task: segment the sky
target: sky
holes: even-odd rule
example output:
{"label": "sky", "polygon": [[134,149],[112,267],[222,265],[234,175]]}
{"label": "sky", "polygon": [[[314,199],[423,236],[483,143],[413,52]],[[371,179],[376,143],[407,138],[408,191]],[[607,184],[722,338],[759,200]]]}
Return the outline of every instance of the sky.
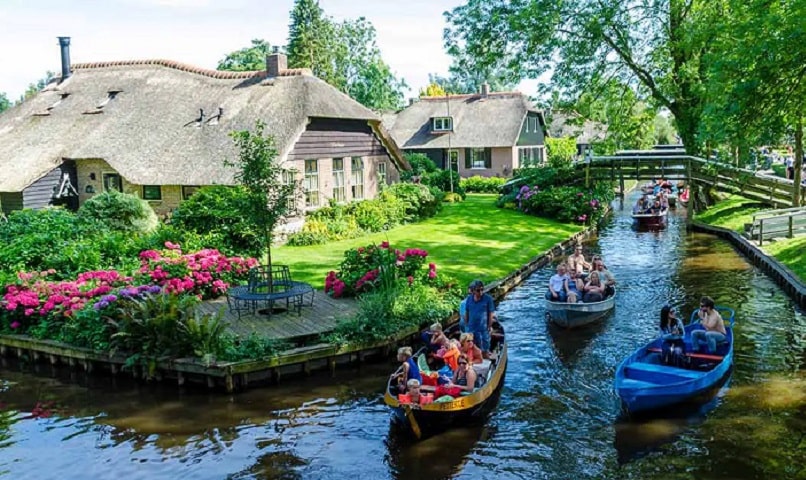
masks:
{"label": "sky", "polygon": [[[287,44],[289,14],[294,0],[0,0],[0,90],[11,100],[17,100],[28,86],[44,76],[47,71],[60,72],[59,36],[71,36],[71,63],[162,58],[213,69],[226,54],[249,45],[253,38],[266,39],[272,45]],[[427,82],[429,73],[447,74],[451,59],[444,52],[442,36],[445,25],[443,12],[461,4],[463,0],[320,0],[320,5],[328,15],[340,20],[364,16],[374,24],[383,58],[397,75],[404,78],[410,88],[406,96],[414,96]],[[533,94],[521,85],[521,91]]]}

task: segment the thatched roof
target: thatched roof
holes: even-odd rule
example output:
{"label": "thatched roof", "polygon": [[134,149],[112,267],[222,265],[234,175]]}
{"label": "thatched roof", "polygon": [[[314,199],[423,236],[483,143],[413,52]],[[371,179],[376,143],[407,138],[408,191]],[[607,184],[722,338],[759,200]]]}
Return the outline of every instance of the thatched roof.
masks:
{"label": "thatched roof", "polygon": [[[103,158],[126,179],[135,184],[178,185],[233,184],[234,171],[223,166],[223,159],[236,159],[237,152],[229,135],[231,131],[253,129],[255,120],[260,119],[266,123],[266,132],[274,136],[281,160],[285,158],[306,127],[308,119],[316,117],[365,120],[377,126],[381,119],[371,111],[303,69],[283,70],[278,77],[267,77],[265,72],[224,72],[204,69],[166,60],[73,64],[73,74],[60,84],[56,80],[34,97],[0,115],[0,186],[0,192],[20,191],[62,162],[63,158],[78,159]],[[385,143],[395,161],[396,146]],[[200,109],[204,110],[204,120],[200,121]]]}
{"label": "thatched roof", "polygon": [[[485,147],[511,147],[516,145],[524,119],[529,111],[539,113],[541,126],[545,129],[545,122],[541,112],[535,109],[526,96],[518,92],[492,92],[485,97],[480,94],[456,95],[437,97],[423,97],[398,113],[393,119],[385,115],[383,120],[393,137],[401,148],[462,148]],[[449,116],[454,118],[454,131],[450,134],[432,134],[431,129],[431,118]]]}
{"label": "thatched roof", "polygon": [[549,131],[552,137],[568,137],[575,138],[577,144],[584,144],[588,145],[592,143],[605,140],[607,134],[608,126],[599,122],[584,119],[577,113],[571,112],[553,111]]}

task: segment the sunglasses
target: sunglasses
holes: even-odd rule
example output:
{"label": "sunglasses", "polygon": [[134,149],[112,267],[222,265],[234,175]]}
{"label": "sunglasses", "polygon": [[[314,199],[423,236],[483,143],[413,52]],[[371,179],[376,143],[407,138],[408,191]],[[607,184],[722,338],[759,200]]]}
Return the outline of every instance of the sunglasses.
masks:
{"label": "sunglasses", "polygon": [[463,361],[459,361],[458,364],[461,365],[465,365],[469,362]]}

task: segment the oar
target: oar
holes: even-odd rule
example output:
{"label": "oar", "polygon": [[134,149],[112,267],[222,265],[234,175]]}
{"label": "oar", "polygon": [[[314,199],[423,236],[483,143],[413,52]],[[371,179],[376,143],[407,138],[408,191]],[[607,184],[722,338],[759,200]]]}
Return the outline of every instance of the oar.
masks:
{"label": "oar", "polygon": [[403,406],[405,413],[406,417],[410,424],[413,432],[417,439],[421,439],[422,433],[420,427],[413,413],[410,405],[405,404]]}

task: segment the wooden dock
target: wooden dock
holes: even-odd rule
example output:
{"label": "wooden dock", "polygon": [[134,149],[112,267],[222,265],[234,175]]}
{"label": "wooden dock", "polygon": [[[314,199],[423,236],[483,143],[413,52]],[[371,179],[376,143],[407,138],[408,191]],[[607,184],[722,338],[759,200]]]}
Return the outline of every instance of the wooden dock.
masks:
{"label": "wooden dock", "polygon": [[293,343],[299,346],[319,335],[333,331],[339,321],[354,316],[358,309],[358,304],[355,298],[346,298],[336,299],[332,298],[321,291],[315,291],[312,306],[308,302],[307,297],[299,315],[295,310],[276,312],[270,315],[262,313],[246,314],[242,312],[240,316],[235,312],[230,311],[225,297],[203,302],[199,307],[200,312],[209,314],[222,313],[224,322],[228,325],[229,331],[239,335],[246,336],[255,333],[261,336]]}

